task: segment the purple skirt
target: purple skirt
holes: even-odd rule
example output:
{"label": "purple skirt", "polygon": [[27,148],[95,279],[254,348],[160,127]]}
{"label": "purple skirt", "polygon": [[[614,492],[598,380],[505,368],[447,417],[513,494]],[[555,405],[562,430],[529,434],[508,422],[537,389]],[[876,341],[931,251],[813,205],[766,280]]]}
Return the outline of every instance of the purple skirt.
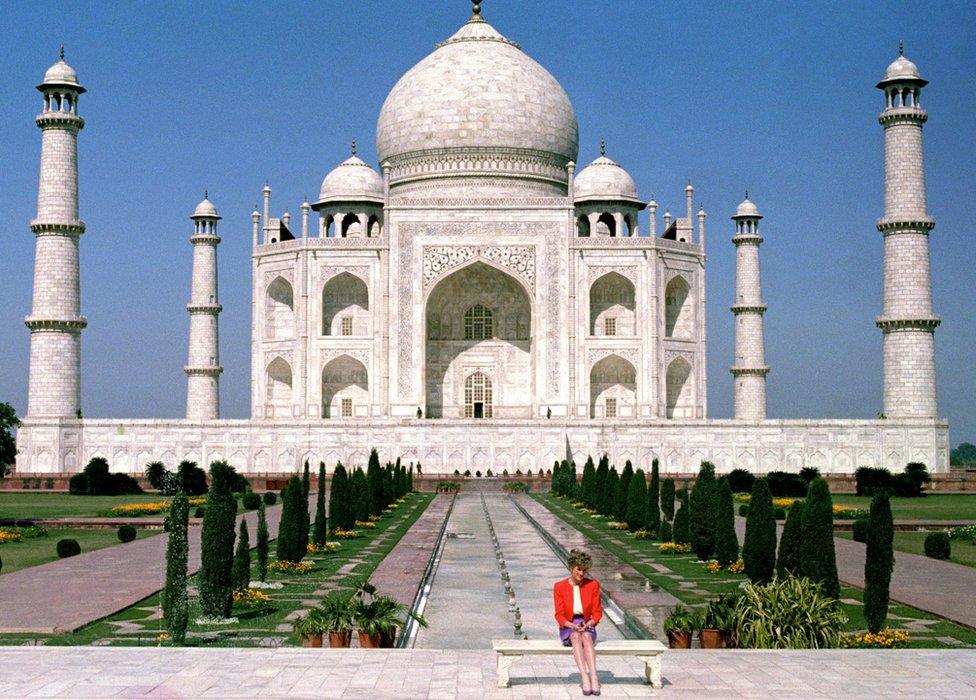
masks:
{"label": "purple skirt", "polygon": [[[569,628],[561,627],[559,633],[560,640],[564,646],[571,646],[570,636],[574,630]],[[575,615],[571,621],[576,625],[583,624],[585,621],[582,615]],[[587,630],[592,636],[595,644],[598,635],[597,634],[595,627]]]}

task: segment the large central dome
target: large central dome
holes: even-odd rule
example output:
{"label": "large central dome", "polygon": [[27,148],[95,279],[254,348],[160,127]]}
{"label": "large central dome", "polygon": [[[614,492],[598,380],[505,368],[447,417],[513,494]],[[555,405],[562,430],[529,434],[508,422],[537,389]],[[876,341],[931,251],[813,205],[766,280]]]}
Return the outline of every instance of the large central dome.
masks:
{"label": "large central dome", "polygon": [[559,185],[565,190],[567,162],[576,160],[578,151],[578,126],[574,110],[562,86],[546,70],[476,14],[466,24],[410,70],[394,86],[381,109],[377,129],[377,154],[381,164],[390,163],[392,184],[447,178],[465,180],[498,177],[512,183],[513,179],[543,191]]}

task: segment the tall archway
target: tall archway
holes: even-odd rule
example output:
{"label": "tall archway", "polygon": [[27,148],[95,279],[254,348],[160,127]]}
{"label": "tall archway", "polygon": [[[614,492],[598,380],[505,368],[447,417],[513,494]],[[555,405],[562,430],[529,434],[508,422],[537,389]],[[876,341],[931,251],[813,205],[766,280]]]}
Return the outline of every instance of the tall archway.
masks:
{"label": "tall archway", "polygon": [[343,355],[328,362],[322,371],[322,418],[351,418],[364,413],[369,407],[368,372],[364,364],[348,355]]}
{"label": "tall archway", "polygon": [[322,298],[322,334],[329,336],[365,336],[370,334],[369,296],[366,284],[361,278],[347,272],[343,272],[331,278],[323,287]]}
{"label": "tall archway", "polygon": [[691,378],[691,364],[682,357],[676,357],[668,366],[666,374],[666,415],[667,419],[682,418],[694,418],[694,411],[693,388]]}
{"label": "tall archway", "polygon": [[665,337],[691,337],[693,333],[693,313],[689,286],[685,278],[679,275],[673,278],[668,284],[665,290]]}
{"label": "tall archway", "polygon": [[589,298],[590,302],[590,335],[611,335],[631,336],[636,335],[635,314],[635,287],[631,281],[619,273],[610,272],[597,279],[590,288]]}
{"label": "tall archway", "polygon": [[292,411],[292,371],[289,363],[280,357],[276,357],[267,367],[266,376],[266,391],[265,404],[268,417],[280,418],[285,417],[291,417]]}
{"label": "tall archway", "polygon": [[608,212],[604,212],[598,217],[595,228],[595,234],[598,236],[604,236],[617,237],[617,224],[613,215]]}
{"label": "tall archway", "polygon": [[579,216],[577,220],[577,233],[579,237],[590,237],[590,227],[589,218],[585,214]]}
{"label": "tall archway", "polygon": [[594,364],[590,372],[590,410],[592,418],[609,418],[632,417],[636,416],[636,371],[633,364],[617,355],[609,355]]}
{"label": "tall archway", "polygon": [[266,338],[288,338],[294,336],[294,298],[292,285],[283,277],[277,276],[267,288],[266,309]]}
{"label": "tall archway", "polygon": [[363,236],[363,224],[360,220],[359,216],[354,213],[348,213],[343,218],[341,224],[341,237],[359,237]]}
{"label": "tall archway", "polygon": [[466,413],[465,380],[478,370],[491,380],[493,417],[531,417],[533,402],[532,304],[525,287],[511,275],[482,261],[476,261],[451,273],[436,284],[428,296],[425,309],[426,333],[425,369],[426,417],[462,418]]}
{"label": "tall archway", "polygon": [[464,418],[493,418],[493,404],[492,383],[490,378],[482,372],[478,371],[473,373],[466,378],[464,385]]}

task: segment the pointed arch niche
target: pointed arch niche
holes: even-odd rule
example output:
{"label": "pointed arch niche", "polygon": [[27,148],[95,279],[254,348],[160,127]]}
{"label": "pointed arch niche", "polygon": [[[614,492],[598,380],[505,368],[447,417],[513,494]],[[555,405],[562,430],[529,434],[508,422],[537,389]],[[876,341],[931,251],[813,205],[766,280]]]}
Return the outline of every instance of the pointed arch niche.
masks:
{"label": "pointed arch niche", "polygon": [[359,277],[348,272],[342,272],[328,280],[323,289],[322,300],[323,335],[330,336],[350,335],[355,336],[366,336],[370,334],[369,294],[366,283]]}
{"label": "pointed arch niche", "polygon": [[610,335],[631,336],[636,335],[635,288],[631,281],[617,272],[609,272],[595,281],[590,288],[589,296],[590,308],[590,335],[599,336]]}
{"label": "pointed arch niche", "polygon": [[682,418],[694,418],[694,402],[690,363],[682,357],[676,357],[668,366],[666,374],[666,415],[667,419]]}
{"label": "pointed arch niche", "polygon": [[347,355],[342,355],[327,363],[322,372],[322,416],[327,419],[348,418],[368,414],[369,398],[367,369],[363,363]]}
{"label": "pointed arch niche", "polygon": [[665,291],[665,336],[684,338],[693,336],[693,314],[689,284],[682,275],[677,275],[667,285]]}
{"label": "pointed arch niche", "polygon": [[293,337],[295,332],[294,297],[292,285],[282,277],[278,275],[267,288],[265,307],[266,305],[266,337],[271,339],[288,338]]}
{"label": "pointed arch niche", "polygon": [[636,416],[636,371],[633,364],[617,355],[609,355],[594,364],[590,372],[590,409],[592,418],[609,418],[632,417]]}
{"label": "pointed arch niche", "polygon": [[276,357],[268,366],[266,372],[266,395],[265,399],[266,417],[275,418],[292,417],[292,389],[293,385],[291,365],[281,357]]}

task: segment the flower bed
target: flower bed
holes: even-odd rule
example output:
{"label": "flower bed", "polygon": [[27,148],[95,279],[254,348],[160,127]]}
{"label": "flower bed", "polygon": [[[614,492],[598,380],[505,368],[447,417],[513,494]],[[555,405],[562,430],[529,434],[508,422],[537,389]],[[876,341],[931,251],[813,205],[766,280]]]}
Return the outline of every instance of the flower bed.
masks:
{"label": "flower bed", "polygon": [[652,534],[648,531],[644,529],[639,529],[632,534],[637,539],[646,540],[652,538]]}
{"label": "flower bed", "polygon": [[0,544],[4,544],[10,542],[20,542],[24,538],[20,531],[12,530],[0,530]]}
{"label": "flower bed", "polygon": [[335,538],[342,539],[350,539],[355,538],[359,536],[359,532],[356,530],[347,530],[340,528],[336,528],[332,533]]}
{"label": "flower bed", "polygon": [[370,521],[366,521],[356,520],[354,524],[358,527],[367,528],[376,528],[376,522]]}
{"label": "flower bed", "polygon": [[614,530],[627,530],[628,526],[626,522],[614,522],[616,521],[608,523],[608,528]]}
{"label": "flower bed", "polygon": [[659,545],[658,548],[659,552],[663,553],[680,554],[689,553],[691,550],[691,545],[688,543],[664,542]]}
{"label": "flower bed", "polygon": [[321,545],[317,545],[313,543],[308,543],[307,548],[307,553],[312,554],[333,553],[339,550],[339,545],[337,542],[329,541]]}
{"label": "flower bed", "polygon": [[283,560],[276,560],[268,564],[268,571],[277,573],[300,574],[308,574],[314,567],[313,563],[304,561],[298,562],[294,562]]}
{"label": "flower bed", "polygon": [[[156,515],[168,511],[173,501],[157,501],[153,502],[132,503],[115,506],[107,511],[103,511],[99,513],[99,517],[139,517],[149,515]],[[206,498],[200,497],[189,499],[189,505],[192,507],[206,504]]]}
{"label": "flower bed", "polygon": [[910,640],[909,634],[905,631],[886,628],[876,633],[867,632],[860,634],[842,636],[840,642],[841,648],[869,648],[882,649],[903,648],[907,646]]}
{"label": "flower bed", "polygon": [[949,532],[950,538],[955,539],[970,539],[976,541],[976,525],[969,525],[967,526],[963,526],[952,528]]}
{"label": "flower bed", "polygon": [[254,608],[270,602],[270,596],[258,590],[250,588],[233,591],[233,605],[246,608]]}

